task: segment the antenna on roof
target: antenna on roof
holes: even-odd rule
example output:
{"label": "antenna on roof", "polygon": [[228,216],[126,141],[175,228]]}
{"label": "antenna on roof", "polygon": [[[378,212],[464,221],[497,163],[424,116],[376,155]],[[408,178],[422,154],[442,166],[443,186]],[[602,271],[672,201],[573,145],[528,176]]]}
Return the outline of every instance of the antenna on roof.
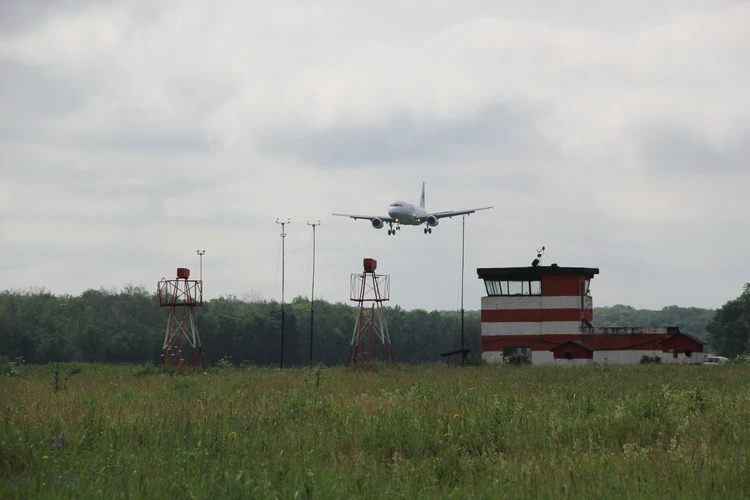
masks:
{"label": "antenna on roof", "polygon": [[542,246],[541,249],[537,249],[537,254],[536,258],[532,261],[531,266],[533,267],[537,267],[541,262],[541,260],[544,254],[545,248],[545,246]]}

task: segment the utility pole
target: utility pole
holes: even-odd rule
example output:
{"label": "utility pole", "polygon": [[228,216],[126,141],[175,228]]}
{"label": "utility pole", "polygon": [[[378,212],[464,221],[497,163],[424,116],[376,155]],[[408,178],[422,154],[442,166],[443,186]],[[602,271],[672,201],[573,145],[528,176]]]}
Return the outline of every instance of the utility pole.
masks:
{"label": "utility pole", "polygon": [[281,224],[282,228],[281,239],[282,237],[282,286],[281,309],[281,338],[280,361],[280,369],[283,369],[284,349],[285,316],[284,309],[285,272],[285,237],[286,239],[285,225],[291,222],[288,217],[285,221],[281,221],[277,218],[275,223]]}
{"label": "utility pole", "polygon": [[464,273],[465,265],[465,223],[466,215],[462,215],[462,248],[461,271],[461,350],[462,364],[465,365],[466,361],[466,354],[464,350],[465,346],[464,337],[464,279],[465,271]]}
{"label": "utility pole", "polygon": [[196,251],[199,256],[200,262],[200,280],[202,284],[202,260],[203,256],[206,252],[206,250],[198,250]]}
{"label": "utility pole", "polygon": [[313,362],[313,329],[314,307],[314,299],[315,277],[315,263],[316,237],[316,226],[320,225],[321,221],[319,220],[315,223],[310,223],[308,220],[307,224],[311,226],[313,230],[313,246],[312,269],[312,279],[311,300],[310,323],[310,365],[312,368]]}

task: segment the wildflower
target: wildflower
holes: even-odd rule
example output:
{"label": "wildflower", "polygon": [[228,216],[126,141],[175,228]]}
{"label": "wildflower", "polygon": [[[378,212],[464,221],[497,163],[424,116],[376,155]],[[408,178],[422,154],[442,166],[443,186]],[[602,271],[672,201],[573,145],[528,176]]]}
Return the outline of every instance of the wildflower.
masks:
{"label": "wildflower", "polygon": [[48,439],[52,442],[52,447],[57,448],[63,448],[64,446],[64,433],[62,433],[58,436],[53,436]]}
{"label": "wildflower", "polygon": [[45,455],[41,458],[43,458],[43,460],[45,460],[49,458],[47,455]]}
{"label": "wildflower", "polygon": [[453,413],[453,418],[456,419],[460,416],[458,415],[460,414],[456,413],[454,415]]}
{"label": "wildflower", "polygon": [[228,433],[228,437],[231,437],[236,436],[236,432],[234,431],[232,431]]}
{"label": "wildflower", "polygon": [[197,402],[198,403],[200,404],[201,402],[202,404],[202,400],[200,399],[198,399]]}
{"label": "wildflower", "polygon": [[450,437],[450,433],[446,433],[445,432],[444,437]]}

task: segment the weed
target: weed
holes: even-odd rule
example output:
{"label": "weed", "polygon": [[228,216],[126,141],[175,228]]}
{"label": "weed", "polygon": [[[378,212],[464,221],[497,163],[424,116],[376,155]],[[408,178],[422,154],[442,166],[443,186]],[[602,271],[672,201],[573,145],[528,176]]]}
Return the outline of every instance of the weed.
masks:
{"label": "weed", "polygon": [[16,377],[21,375],[21,367],[24,367],[25,362],[23,357],[17,357],[12,361],[6,356],[0,356],[0,376]]}
{"label": "weed", "polygon": [[151,376],[161,373],[160,369],[152,363],[145,363],[143,366],[135,368],[132,372],[132,376],[136,377],[140,377]]}
{"label": "weed", "polygon": [[63,390],[65,390],[66,386],[67,378],[62,378],[60,369],[59,364],[56,364],[53,374],[53,390],[55,394]]}
{"label": "weed", "polygon": [[69,367],[68,372],[68,376],[71,377],[83,373],[85,369],[85,365],[78,363],[74,363]]}
{"label": "weed", "polygon": [[546,365],[527,369],[485,365],[466,370],[437,365],[414,366],[404,365],[354,373],[341,368],[223,368],[217,373],[168,377],[154,365],[82,365],[84,374],[55,398],[49,398],[49,377],[57,377],[60,392],[72,365],[25,366],[23,377],[3,378],[0,384],[0,498],[198,497],[259,498],[429,498],[743,498],[750,487],[745,465],[750,462],[750,366],[734,364],[711,370],[666,364],[649,366],[585,366],[568,369]]}

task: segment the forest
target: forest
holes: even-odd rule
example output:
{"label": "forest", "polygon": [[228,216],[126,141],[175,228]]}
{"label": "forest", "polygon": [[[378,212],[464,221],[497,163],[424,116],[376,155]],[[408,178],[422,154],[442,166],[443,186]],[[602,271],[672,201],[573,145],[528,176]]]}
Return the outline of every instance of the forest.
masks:
{"label": "forest", "polygon": [[[0,292],[0,356],[10,360],[21,358],[27,363],[38,364],[69,361],[119,363],[158,363],[167,323],[167,310],[159,307],[154,293],[142,286],[129,285],[120,290],[88,290],[77,296],[55,295],[44,289],[10,290]],[[196,309],[196,319],[207,363],[212,364],[224,360],[233,364],[278,365],[280,360],[281,303],[271,300],[244,300],[231,295],[205,301],[203,307]],[[383,309],[397,362],[420,363],[441,361],[440,354],[461,348],[461,311],[406,310],[396,306]],[[715,332],[726,335],[716,337],[718,352],[732,355],[743,354],[747,346],[747,328],[744,342],[725,339],[727,334],[714,319],[717,310],[669,306],[659,310],[642,310],[623,305],[594,308],[594,324],[598,326],[679,326],[683,332],[694,334],[713,344],[707,326],[713,325]],[[314,304],[313,343],[313,363],[330,366],[345,364],[354,326],[355,308],[349,304],[316,300]],[[303,365],[310,360],[310,300],[304,297],[297,297],[284,306],[285,320],[284,365]],[[480,352],[480,311],[466,311],[464,321],[465,345],[477,356]],[[746,289],[744,302],[730,308],[735,314],[729,318],[737,323],[750,318],[750,292]],[[724,318],[730,303],[718,311],[717,317]]]}

